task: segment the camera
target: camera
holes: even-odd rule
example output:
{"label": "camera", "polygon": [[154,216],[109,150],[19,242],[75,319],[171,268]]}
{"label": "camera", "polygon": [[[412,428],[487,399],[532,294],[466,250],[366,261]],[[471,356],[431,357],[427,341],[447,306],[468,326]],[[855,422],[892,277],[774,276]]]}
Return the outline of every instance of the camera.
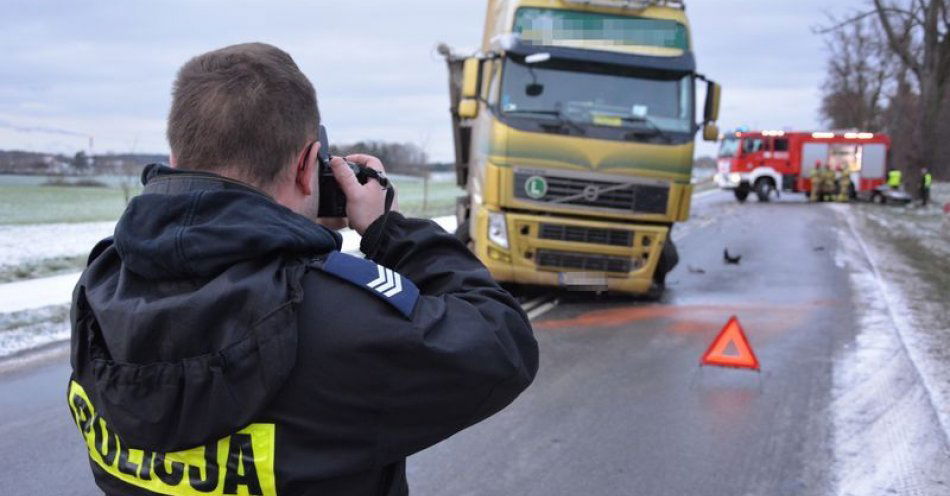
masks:
{"label": "camera", "polygon": [[[317,159],[318,163],[318,180],[319,194],[318,217],[346,217],[346,197],[335,177],[330,165],[331,158],[326,128],[322,124],[319,129],[319,138],[320,146]],[[360,184],[366,184],[370,178],[375,178],[384,189],[389,186],[388,181],[383,174],[373,169],[347,162]]]}

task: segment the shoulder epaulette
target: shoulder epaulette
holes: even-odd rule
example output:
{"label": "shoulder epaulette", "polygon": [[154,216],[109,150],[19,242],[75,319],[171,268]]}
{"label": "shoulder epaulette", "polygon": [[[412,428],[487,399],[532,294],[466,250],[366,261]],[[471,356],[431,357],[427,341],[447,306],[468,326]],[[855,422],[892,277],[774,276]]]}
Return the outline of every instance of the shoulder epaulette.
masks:
{"label": "shoulder epaulette", "polygon": [[324,271],[346,281],[356,285],[388,303],[407,318],[411,318],[411,314],[420,295],[419,291],[412,281],[389,268],[377,264],[369,260],[335,251],[330,253],[322,263],[316,265]]}

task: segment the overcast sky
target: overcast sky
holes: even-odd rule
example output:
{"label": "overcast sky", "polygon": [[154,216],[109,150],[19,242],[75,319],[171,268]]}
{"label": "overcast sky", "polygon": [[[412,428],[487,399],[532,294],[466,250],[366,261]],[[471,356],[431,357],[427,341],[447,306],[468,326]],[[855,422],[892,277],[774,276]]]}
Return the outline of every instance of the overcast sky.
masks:
{"label": "overcast sky", "polygon": [[[87,147],[87,136],[94,136],[95,152],[168,152],[164,129],[174,72],[191,56],[236,42],[265,41],[287,50],[314,83],[331,140],[340,143],[368,139],[415,142],[423,146],[434,160],[451,161],[452,154],[445,66],[434,47],[440,40],[461,51],[474,49],[480,42],[485,6],[484,0],[284,0],[280,1],[204,0],[147,1],[4,0],[0,29],[0,148],[72,153]],[[863,5],[865,0],[836,0],[831,8],[826,0],[687,0],[699,70],[724,85],[722,127],[813,129],[820,126],[816,113],[826,54],[823,40],[811,33],[811,28],[825,21],[824,12],[847,13]],[[710,153],[712,146],[704,144],[697,153]]]}

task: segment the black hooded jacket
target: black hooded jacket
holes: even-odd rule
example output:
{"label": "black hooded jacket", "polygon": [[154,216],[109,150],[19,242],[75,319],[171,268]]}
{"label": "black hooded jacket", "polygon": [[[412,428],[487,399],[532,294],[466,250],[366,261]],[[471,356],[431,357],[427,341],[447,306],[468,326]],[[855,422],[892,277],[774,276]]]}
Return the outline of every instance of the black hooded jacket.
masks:
{"label": "black hooded jacket", "polygon": [[406,495],[405,458],[501,410],[531,383],[538,366],[537,346],[526,315],[463,244],[431,222],[388,213],[369,227],[360,245],[366,260],[339,253],[341,236],[294,213],[253,188],[217,175],[151,166],[143,173],[144,192],[130,202],[112,237],[98,243],[75,290],[72,311],[72,374],[68,394],[69,408],[86,444],[97,484],[106,494]]}

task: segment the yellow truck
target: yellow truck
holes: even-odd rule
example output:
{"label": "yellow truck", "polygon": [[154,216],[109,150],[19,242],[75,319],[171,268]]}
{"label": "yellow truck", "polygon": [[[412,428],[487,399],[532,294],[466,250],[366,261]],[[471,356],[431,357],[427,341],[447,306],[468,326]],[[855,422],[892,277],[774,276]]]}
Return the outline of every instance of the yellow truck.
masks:
{"label": "yellow truck", "polygon": [[[439,48],[448,63],[457,183],[468,192],[457,204],[458,236],[465,240],[498,281],[653,295],[661,293],[667,275],[679,258],[670,235],[674,223],[689,218],[694,137],[701,128],[705,140],[716,141],[720,86],[697,73],[683,0],[489,0],[481,49],[471,56],[459,56],[443,45]],[[706,85],[702,120],[696,121],[696,90],[701,81]]]}

